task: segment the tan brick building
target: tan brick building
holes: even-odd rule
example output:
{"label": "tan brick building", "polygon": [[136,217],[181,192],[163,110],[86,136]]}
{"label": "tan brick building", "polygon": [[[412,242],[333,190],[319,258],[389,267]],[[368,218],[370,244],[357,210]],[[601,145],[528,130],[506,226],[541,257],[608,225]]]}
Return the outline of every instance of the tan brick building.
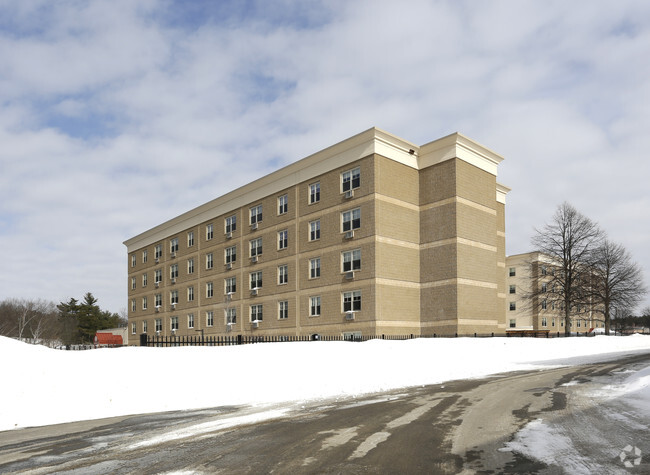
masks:
{"label": "tan brick building", "polygon": [[224,195],[126,241],[128,252],[129,331],[134,335],[197,335],[197,331],[207,335],[397,335],[464,334],[505,331],[505,196],[509,189],[497,183],[497,168],[503,157],[458,133],[418,146],[374,127]]}
{"label": "tan brick building", "polygon": [[[506,257],[506,287],[507,291],[506,306],[506,316],[507,330],[511,332],[534,330],[564,333],[565,329],[564,309],[554,299],[551,288],[552,282],[552,276],[555,266],[551,258],[538,252],[529,252]],[[592,305],[583,305],[572,311],[572,318],[570,331],[582,333],[604,328],[603,318],[601,314],[595,311]],[[533,288],[537,288],[539,292],[532,292]]]}

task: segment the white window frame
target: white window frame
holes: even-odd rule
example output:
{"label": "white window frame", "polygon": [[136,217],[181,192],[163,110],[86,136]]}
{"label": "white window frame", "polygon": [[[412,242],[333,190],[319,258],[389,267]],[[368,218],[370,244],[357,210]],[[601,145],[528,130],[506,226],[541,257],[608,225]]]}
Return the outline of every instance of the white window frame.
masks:
{"label": "white window frame", "polygon": [[173,306],[173,304],[178,304],[179,301],[178,296],[178,291],[176,290],[174,290],[170,292],[170,302]]}
{"label": "white window frame", "polygon": [[320,256],[315,258],[309,259],[309,279],[313,279],[320,278],[321,276],[321,260]]}
{"label": "white window frame", "polygon": [[342,297],[342,303],[343,313],[354,312],[361,311],[362,305],[362,295],[360,290],[353,291],[343,292]]}
{"label": "white window frame", "polygon": [[314,204],[320,202],[320,198],[321,190],[320,182],[316,182],[309,185],[309,204]]}
{"label": "white window frame", "polygon": [[315,241],[320,240],[321,234],[321,226],[320,219],[319,219],[309,222],[309,241]]}
{"label": "white window frame", "polygon": [[157,308],[162,307],[162,294],[160,293],[156,294],[155,295],[155,307]]}
{"label": "white window frame", "polygon": [[170,265],[170,277],[171,279],[178,278],[179,273],[178,270],[178,264],[174,264]]}
{"label": "white window frame", "polygon": [[131,333],[134,335],[137,333],[137,326],[136,322],[132,322],[131,328],[132,327]]}
{"label": "white window frame", "polygon": [[148,257],[148,252],[146,249],[142,251],[142,260],[143,264],[146,263],[147,263]]}
{"label": "white window frame", "polygon": [[135,267],[137,262],[137,259],[135,254],[134,254],[132,255],[131,256],[131,267]]}
{"label": "white window frame", "polygon": [[142,322],[142,332],[146,334],[148,331],[148,322],[149,321],[145,320],[143,321]]}
{"label": "white window frame", "polygon": [[194,327],[194,314],[188,314],[188,324],[187,324],[189,329],[193,329]]}
{"label": "white window frame", "polygon": [[193,231],[189,231],[187,234],[187,246],[189,247],[193,247],[194,245],[194,233]]}
{"label": "white window frame", "polygon": [[225,309],[226,324],[236,324],[237,322],[237,314],[236,309],[235,307],[232,307]]}
{"label": "white window frame", "polygon": [[255,304],[249,306],[250,316],[250,320],[251,322],[256,321],[263,321],[263,304]]}
{"label": "white window frame", "polygon": [[178,252],[179,248],[179,242],[178,238],[172,238],[170,241],[170,251],[171,253]]}
{"label": "white window frame", "polygon": [[162,246],[163,245],[159,244],[155,246],[155,259],[161,259],[163,256]]}
{"label": "white window frame", "polygon": [[147,296],[143,296],[145,297],[142,297],[142,308],[143,310],[147,310],[148,306],[148,303]]}
{"label": "white window frame", "polygon": [[142,287],[146,287],[148,282],[148,277],[147,273],[144,273],[142,276]]}
{"label": "white window frame", "polygon": [[193,258],[189,258],[187,264],[187,273],[189,274],[193,274],[194,272],[194,260]]}
{"label": "white window frame", "polygon": [[187,288],[187,301],[190,302],[194,301],[194,288],[195,287],[191,286]]}
{"label": "white window frame", "polygon": [[255,257],[261,255],[263,250],[263,242],[262,237],[258,237],[260,238],[253,239],[249,241],[250,247],[250,257]]}
{"label": "white window frame", "polygon": [[236,293],[236,287],[237,285],[236,280],[237,280],[236,276],[232,276],[234,277],[228,277],[224,279],[225,293],[228,294],[232,294]]}
{"label": "white window frame", "polygon": [[342,270],[345,274],[345,272],[356,271],[361,269],[361,249],[353,249],[355,250],[344,251],[341,253],[342,265]]}
{"label": "white window frame", "polygon": [[231,246],[226,248],[224,251],[225,264],[234,264],[236,261],[237,256],[237,252],[236,245],[235,246]]}
{"label": "white window frame", "polygon": [[207,284],[206,282],[206,298],[212,298],[214,295],[214,286],[212,282],[208,282]]}
{"label": "white window frame", "polygon": [[263,284],[263,273],[260,269],[260,271],[251,272],[249,275],[249,286],[250,284],[249,290],[257,289],[262,288]]}
{"label": "white window frame", "polygon": [[249,212],[250,220],[249,219],[250,225],[251,225],[260,223],[263,219],[263,208],[262,204],[260,204],[250,208]]}
{"label": "white window frame", "polygon": [[345,211],[341,213],[341,226],[342,232],[346,232],[358,229],[361,227],[361,212],[360,208],[356,208],[351,210]]}
{"label": "white window frame", "polygon": [[206,241],[212,240],[214,236],[214,226],[213,224],[209,224],[207,225],[206,226]]}
{"label": "white window frame", "polygon": [[206,270],[212,269],[214,266],[214,264],[213,253],[209,253],[207,254],[206,255]]}
{"label": "white window frame", "polygon": [[179,325],[178,316],[174,316],[170,317],[170,327],[171,331],[176,331],[179,329]]}
{"label": "white window frame", "polygon": [[283,301],[279,301],[278,304],[278,319],[283,320],[285,320],[289,318],[289,303],[288,299]]}
{"label": "white window frame", "polygon": [[288,230],[286,229],[278,232],[278,250],[283,250],[288,248]]}
{"label": "white window frame", "polygon": [[155,321],[155,331],[158,333],[162,331],[163,327],[162,322],[162,318],[156,318]]}
{"label": "white window frame", "polygon": [[309,299],[309,316],[312,317],[317,317],[321,315],[321,296],[310,296]]}
{"label": "white window frame", "polygon": [[135,290],[136,288],[136,277],[131,277],[131,290]]}
{"label": "white window frame", "polygon": [[341,173],[341,193],[355,189],[360,188],[360,167],[354,167],[356,168]]}
{"label": "white window frame", "polygon": [[214,323],[214,312],[212,311],[207,311],[206,314],[206,326],[209,327],[213,327]]}
{"label": "white window frame", "polygon": [[278,215],[282,215],[288,213],[288,194],[285,194],[278,197]]}
{"label": "white window frame", "polygon": [[288,265],[285,264],[283,265],[278,266],[278,285],[284,285],[288,284]]}

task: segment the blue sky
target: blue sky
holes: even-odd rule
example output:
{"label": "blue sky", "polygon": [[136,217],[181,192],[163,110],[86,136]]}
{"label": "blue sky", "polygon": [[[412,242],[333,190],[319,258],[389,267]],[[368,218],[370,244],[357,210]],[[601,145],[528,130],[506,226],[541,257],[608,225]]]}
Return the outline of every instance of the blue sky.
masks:
{"label": "blue sky", "polygon": [[58,302],[93,291],[102,306],[116,312],[126,307],[126,239],[265,174],[375,125],[420,145],[458,130],[506,157],[499,170],[499,181],[512,188],[507,205],[507,247],[510,254],[528,251],[534,226],[541,227],[565,199],[596,222],[629,250],[648,275],[650,271],[648,191],[650,136],[650,3],[634,1],[380,1],[219,1],[0,1],[0,241],[9,270],[0,277],[0,298],[44,298]]}

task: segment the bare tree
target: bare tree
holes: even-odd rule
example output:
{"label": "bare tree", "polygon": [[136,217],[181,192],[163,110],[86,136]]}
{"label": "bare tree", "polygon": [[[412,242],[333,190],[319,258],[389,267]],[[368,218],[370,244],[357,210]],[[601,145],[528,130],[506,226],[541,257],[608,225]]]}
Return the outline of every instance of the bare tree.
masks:
{"label": "bare tree", "polygon": [[572,317],[583,314],[587,305],[586,285],[588,285],[589,266],[592,261],[592,254],[595,248],[599,245],[602,238],[602,233],[598,225],[579,212],[569,203],[565,202],[558,207],[550,223],[545,225],[542,229],[537,229],[532,241],[534,248],[549,259],[552,270],[551,275],[544,289],[533,287],[530,298],[535,299],[542,297],[563,312],[565,335],[570,335],[571,329]]}
{"label": "bare tree", "polygon": [[609,335],[612,313],[617,309],[634,309],[647,291],[644,284],[641,268],[632,260],[630,255],[624,247],[605,238],[592,255],[591,267],[593,280],[589,290],[596,306],[595,310],[603,313],[605,325],[605,334]]}

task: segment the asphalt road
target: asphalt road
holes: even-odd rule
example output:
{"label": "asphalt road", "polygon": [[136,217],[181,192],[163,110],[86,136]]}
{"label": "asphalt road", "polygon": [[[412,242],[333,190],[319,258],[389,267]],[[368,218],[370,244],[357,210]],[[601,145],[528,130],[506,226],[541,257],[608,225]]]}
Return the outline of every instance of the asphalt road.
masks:
{"label": "asphalt road", "polygon": [[[650,473],[650,441],[647,435],[650,417],[630,423],[625,417],[627,408],[620,401],[596,402],[585,396],[588,391],[620,380],[631,371],[650,365],[650,354],[610,362],[532,372],[509,373],[479,380],[466,380],[373,395],[361,398],[313,403],[303,406],[223,407],[206,410],[143,415],[0,432],[0,473],[64,474],[149,473],[346,473],[385,473],[389,474],[434,473]],[[571,453],[566,453],[566,443],[544,446],[549,452],[542,463],[512,449],[511,443],[528,423],[541,419],[553,429],[549,439],[571,442]],[[649,457],[632,468],[626,468],[618,455],[627,444],[632,444]]]}

